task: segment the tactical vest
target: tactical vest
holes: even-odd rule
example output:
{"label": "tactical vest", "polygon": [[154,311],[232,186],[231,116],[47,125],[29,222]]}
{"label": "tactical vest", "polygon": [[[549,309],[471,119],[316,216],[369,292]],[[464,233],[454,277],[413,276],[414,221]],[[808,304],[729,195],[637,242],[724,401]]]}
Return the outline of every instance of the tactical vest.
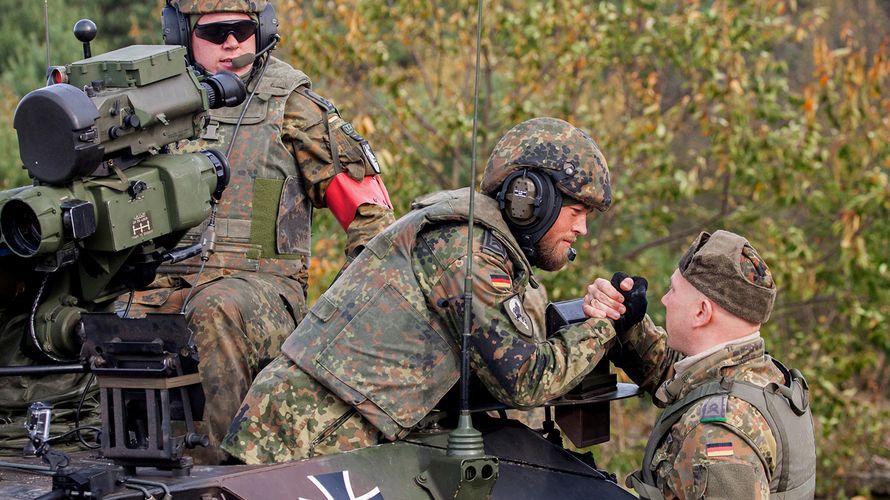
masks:
{"label": "tactical vest", "polygon": [[[289,148],[281,141],[286,101],[300,87],[310,88],[311,82],[306,75],[271,56],[264,74],[257,84],[256,93],[251,101],[232,108],[221,107],[210,111],[210,121],[201,138],[181,146],[179,151],[192,152],[204,149],[216,149],[223,153],[227,151],[240,116],[244,113],[234,146],[228,159],[232,177],[218,207],[215,251],[206,264],[207,268],[268,272],[294,277],[306,268],[310,251],[312,206],[304,188],[297,163]],[[196,257],[177,264],[161,266],[161,273],[184,274],[196,273],[202,262]],[[188,232],[181,244],[186,245],[197,242],[207,222]]]}
{"label": "tactical vest", "polygon": [[[402,218],[371,240],[365,249],[328,291],[323,294],[290,337],[285,341],[282,351],[302,369],[341,399],[354,407],[388,439],[395,440],[402,437],[429,412],[459,378],[459,349],[454,325],[447,324],[428,308],[423,289],[412,269],[412,255],[418,234],[430,225],[445,222],[463,223],[468,219],[469,187],[460,190],[438,193],[425,199],[422,206]],[[530,266],[502,218],[496,201],[484,195],[476,195],[475,222],[493,233],[506,249],[514,265],[514,281],[523,291],[529,280]]]}
{"label": "tactical vest", "polygon": [[[770,498],[785,500],[813,498],[815,491],[816,451],[812,417],[809,406],[808,385],[801,373],[795,369],[789,370],[777,361],[772,360],[785,376],[785,385],[771,383],[763,387],[744,381],[725,378],[707,383],[694,389],[682,399],[667,407],[657,421],[650,437],[645,451],[642,469],[628,478],[641,498],[658,499],[663,498],[661,490],[657,487],[652,462],[657,449],[676,423],[682,418],[688,408],[703,399],[718,395],[732,396],[746,402],[758,410],[767,422],[777,444],[777,464],[775,472],[770,479]],[[735,427],[724,422],[720,424],[732,431],[757,451],[757,446]],[[765,470],[769,473],[769,465],[761,458]]]}

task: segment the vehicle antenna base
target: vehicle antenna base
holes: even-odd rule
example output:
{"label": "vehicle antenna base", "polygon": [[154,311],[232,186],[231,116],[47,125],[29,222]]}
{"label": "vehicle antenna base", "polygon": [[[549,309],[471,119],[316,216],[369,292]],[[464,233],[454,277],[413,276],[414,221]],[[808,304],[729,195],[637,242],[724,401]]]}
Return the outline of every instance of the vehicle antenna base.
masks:
{"label": "vehicle antenna base", "polygon": [[484,455],[484,448],[482,434],[478,430],[473,427],[471,418],[468,412],[462,411],[459,417],[457,428],[449,434],[448,441],[447,455],[458,457],[478,457]]}

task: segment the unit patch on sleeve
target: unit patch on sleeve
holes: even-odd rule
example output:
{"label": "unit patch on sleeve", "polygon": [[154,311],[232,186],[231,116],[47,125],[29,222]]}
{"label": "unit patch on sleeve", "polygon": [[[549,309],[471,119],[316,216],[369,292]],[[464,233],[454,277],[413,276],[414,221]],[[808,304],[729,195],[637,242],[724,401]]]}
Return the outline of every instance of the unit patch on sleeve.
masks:
{"label": "unit patch on sleeve", "polygon": [[364,139],[355,129],[352,124],[348,122],[344,122],[340,127],[342,131],[353,139],[357,142],[362,142]]}
{"label": "unit patch on sleeve", "polygon": [[502,302],[502,307],[504,312],[518,332],[523,335],[529,337],[533,337],[534,331],[530,317],[523,307],[522,301],[518,295],[515,295]]}
{"label": "unit patch on sleeve", "polygon": [[506,258],[507,254],[506,250],[502,243],[495,237],[491,230],[486,230],[483,236],[481,246],[481,250],[485,253],[498,258]]}
{"label": "unit patch on sleeve", "polygon": [[724,394],[711,397],[705,400],[701,410],[700,422],[704,423],[715,422],[726,422],[726,409],[728,401],[728,396]]}
{"label": "unit patch on sleeve", "polygon": [[376,174],[380,174],[381,171],[379,163],[374,153],[369,144],[365,139],[360,142],[363,153],[370,164],[373,170]]}

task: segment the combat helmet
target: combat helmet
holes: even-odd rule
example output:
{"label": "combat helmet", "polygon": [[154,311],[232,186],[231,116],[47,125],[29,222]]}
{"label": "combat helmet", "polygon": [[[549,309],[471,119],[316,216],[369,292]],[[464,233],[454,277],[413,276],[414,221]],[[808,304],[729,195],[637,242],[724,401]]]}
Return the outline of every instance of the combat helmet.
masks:
{"label": "combat helmet", "polygon": [[162,12],[163,36],[166,44],[173,45],[181,45],[187,47],[190,60],[194,61],[191,45],[191,30],[198,17],[205,14],[221,12],[236,12],[249,14],[257,20],[257,28],[256,39],[257,43],[256,52],[259,55],[271,49],[279,41],[278,29],[279,23],[272,3],[267,0],[166,0],[166,4]]}
{"label": "combat helmet", "polygon": [[481,186],[482,192],[497,199],[503,216],[527,257],[534,263],[536,259],[535,246],[555,222],[563,205],[581,203],[590,209],[606,212],[611,204],[611,189],[608,169],[605,159],[593,139],[580,129],[562,120],[551,118],[535,118],[518,124],[506,133],[495,146],[484,171]]}
{"label": "combat helmet", "polygon": [[169,0],[167,4],[176,9],[183,14],[204,14],[218,12],[235,12],[258,13],[270,2],[264,0],[260,1],[248,0]]}

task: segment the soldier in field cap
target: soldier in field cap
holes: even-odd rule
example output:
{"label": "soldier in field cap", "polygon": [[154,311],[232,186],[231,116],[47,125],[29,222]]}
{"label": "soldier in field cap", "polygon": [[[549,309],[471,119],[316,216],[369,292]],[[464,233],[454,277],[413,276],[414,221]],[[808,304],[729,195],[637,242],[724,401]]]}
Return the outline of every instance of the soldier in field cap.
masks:
{"label": "soldier in field cap", "polygon": [[650,436],[641,469],[628,477],[628,486],[633,486],[642,498],[767,498],[775,494],[782,498],[812,498],[815,490],[815,443],[806,382],[797,370],[789,370],[766,353],[759,329],[769,318],[776,296],[776,285],[765,261],[744,237],[721,229],[712,234],[703,231],[686,251],[671,278],[671,287],[661,300],[666,310],[665,328],[657,327],[645,313],[647,280],[618,273],[609,281],[599,278],[588,289],[584,308],[589,316],[613,318],[619,345],[612,360],[646,391],[652,393],[655,404],[665,409]]}

